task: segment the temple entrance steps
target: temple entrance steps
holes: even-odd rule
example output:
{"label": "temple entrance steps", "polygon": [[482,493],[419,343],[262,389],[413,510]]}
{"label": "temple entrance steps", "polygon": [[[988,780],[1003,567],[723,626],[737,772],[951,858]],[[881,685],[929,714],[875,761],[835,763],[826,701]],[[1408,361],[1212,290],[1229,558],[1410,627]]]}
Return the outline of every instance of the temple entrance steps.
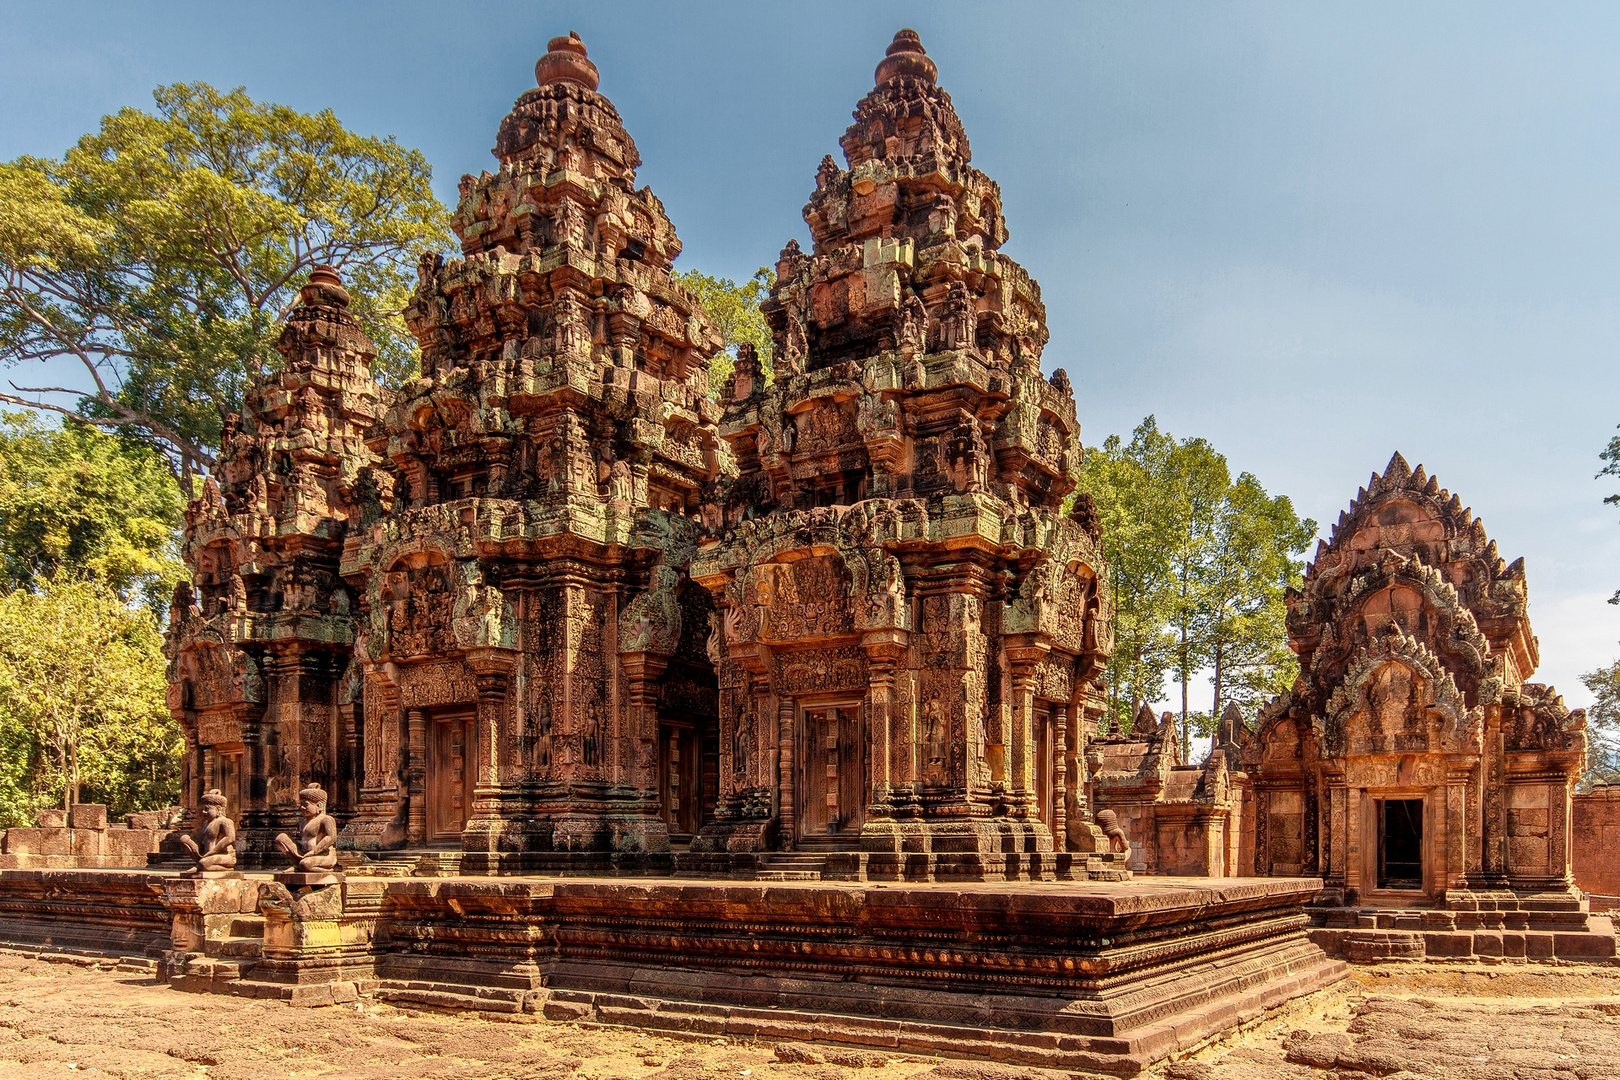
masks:
{"label": "temple entrance steps", "polygon": [[1311,910],[1310,939],[1326,952],[1359,963],[1408,960],[1498,962],[1551,961],[1620,964],[1620,951],[1612,918],[1589,913],[1585,902],[1566,894],[1554,893],[1519,897],[1451,900],[1442,908],[1323,907]]}
{"label": "temple entrance steps", "polygon": [[204,938],[200,952],[170,952],[163,961],[159,969],[173,988],[185,991],[231,993],[238,981],[246,978],[259,961],[264,938],[265,918],[251,913],[231,916],[224,935]]}
{"label": "temple entrance steps", "polygon": [[260,955],[264,936],[265,920],[262,916],[250,915],[239,915],[232,919],[228,936],[207,941],[204,946],[204,955],[216,959],[243,960],[256,961]]}
{"label": "temple entrance steps", "polygon": [[800,852],[771,852],[762,856],[759,867],[751,874],[752,880],[767,881],[820,881],[827,867],[827,856],[823,854]]}

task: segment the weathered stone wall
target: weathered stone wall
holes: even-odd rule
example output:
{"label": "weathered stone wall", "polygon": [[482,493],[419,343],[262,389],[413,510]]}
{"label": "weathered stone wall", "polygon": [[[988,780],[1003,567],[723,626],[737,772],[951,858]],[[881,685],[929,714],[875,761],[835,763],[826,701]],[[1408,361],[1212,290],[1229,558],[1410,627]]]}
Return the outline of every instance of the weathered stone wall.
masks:
{"label": "weathered stone wall", "polygon": [[1572,864],[1576,885],[1590,895],[1592,910],[1620,910],[1620,785],[1600,785],[1589,793],[1574,796],[1572,800]]}
{"label": "weathered stone wall", "polygon": [[144,868],[149,864],[149,856],[158,853],[174,831],[164,823],[179,818],[179,808],[130,815],[129,822],[109,823],[105,804],[75,804],[68,810],[48,809],[41,812],[35,827],[17,827],[0,831],[0,869]]}

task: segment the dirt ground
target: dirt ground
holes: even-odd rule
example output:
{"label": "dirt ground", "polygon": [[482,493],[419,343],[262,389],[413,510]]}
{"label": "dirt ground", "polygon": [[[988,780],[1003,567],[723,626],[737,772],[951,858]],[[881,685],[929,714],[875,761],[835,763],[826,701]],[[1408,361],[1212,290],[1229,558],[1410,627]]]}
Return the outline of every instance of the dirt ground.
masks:
{"label": "dirt ground", "polygon": [[[860,1050],[717,1040],[685,1041],[629,1030],[424,1013],[368,1002],[318,1009],[291,1008],[280,1003],[174,992],[145,974],[0,954],[0,1077],[225,1080],[327,1076],[379,1080],[555,1077],[573,1080],[979,1080],[1054,1080],[1064,1074],[971,1061],[949,1061]],[[1403,965],[1359,969],[1345,982],[1301,1000],[1153,1072],[1161,1080],[1364,1080],[1367,1076],[1459,1080],[1620,1080],[1620,969],[1543,968],[1481,969]]]}

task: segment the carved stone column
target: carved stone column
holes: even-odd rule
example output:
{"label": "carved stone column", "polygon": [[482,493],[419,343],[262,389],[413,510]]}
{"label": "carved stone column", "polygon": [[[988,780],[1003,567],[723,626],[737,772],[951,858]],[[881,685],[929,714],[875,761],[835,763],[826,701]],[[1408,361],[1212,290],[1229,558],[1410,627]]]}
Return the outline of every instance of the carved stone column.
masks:
{"label": "carved stone column", "polygon": [[420,845],[425,842],[427,829],[425,797],[426,783],[426,727],[428,719],[426,711],[417,707],[405,711],[407,750],[406,785],[408,799],[407,842]]}
{"label": "carved stone column", "polygon": [[629,751],[623,781],[637,792],[654,792],[657,786],[658,684],[668,665],[668,657],[648,652],[620,653],[620,662],[627,676],[629,689],[625,712],[626,720],[624,735]]}
{"label": "carved stone column", "polygon": [[1324,839],[1319,867],[1326,888],[1343,890],[1347,885],[1346,870],[1347,850],[1345,841],[1348,819],[1348,796],[1343,773],[1335,773],[1324,776],[1326,788],[1324,801],[1326,805],[1322,828]]}
{"label": "carved stone column", "polygon": [[474,675],[477,689],[476,722],[477,726],[475,776],[470,817],[462,833],[463,851],[493,853],[509,848],[521,847],[521,843],[502,843],[511,818],[516,806],[522,794],[500,768],[502,749],[509,743],[511,724],[508,697],[516,654],[504,649],[479,648],[467,651],[465,662]]}
{"label": "carved stone column", "polygon": [[1011,732],[1008,750],[1008,814],[1016,818],[1027,819],[1033,811],[1036,797],[1034,786],[1034,696],[1036,688],[1036,665],[1050,648],[1045,643],[1033,640],[1033,635],[1008,635],[1005,653],[1008,660],[1012,687]]}
{"label": "carved stone column", "polygon": [[626,807],[635,817],[636,821],[619,827],[621,851],[626,843],[647,851],[669,851],[668,827],[659,813],[657,784],[658,736],[658,685],[668,665],[668,657],[644,651],[618,654],[628,682],[628,699],[625,705],[625,729],[623,733],[628,757],[622,780],[632,791],[633,806]]}
{"label": "carved stone column", "polygon": [[[861,832],[861,848],[867,852],[898,855],[903,847],[902,829],[895,819],[894,792],[894,751],[896,740],[895,693],[896,668],[906,657],[906,630],[871,630],[863,634],[862,645],[867,654],[869,675],[868,706],[868,725],[870,756],[867,773],[870,785],[867,813]],[[887,876],[898,877],[901,868],[897,865],[882,872]]]}
{"label": "carved stone column", "polygon": [[889,817],[892,813],[893,758],[895,738],[893,708],[896,667],[906,656],[906,630],[880,630],[863,633],[862,644],[869,661],[868,719],[870,738],[870,758],[868,769],[871,787],[869,814],[876,817]]}
{"label": "carved stone column", "polygon": [[371,850],[400,845],[406,839],[405,822],[395,822],[394,817],[401,800],[401,732],[404,723],[400,712],[399,687],[389,673],[396,670],[389,664],[376,669],[367,679],[355,722],[360,729],[358,767],[360,771],[359,813],[343,827],[339,844],[359,850]]}
{"label": "carved stone column", "polygon": [[795,704],[792,698],[784,696],[778,702],[779,847],[782,851],[794,850],[796,832],[795,755]]}
{"label": "carved stone column", "polygon": [[1478,862],[1470,850],[1467,833],[1467,789],[1472,769],[1466,767],[1448,769],[1443,811],[1446,821],[1447,848],[1445,869],[1440,883],[1444,889],[1456,889],[1464,887],[1471,862]]}
{"label": "carved stone column", "polygon": [[1054,743],[1053,751],[1052,806],[1053,819],[1050,825],[1053,837],[1054,851],[1067,851],[1068,755],[1067,745],[1068,733],[1077,708],[1073,703],[1060,708],[1054,708],[1052,720],[1054,727],[1053,737]]}

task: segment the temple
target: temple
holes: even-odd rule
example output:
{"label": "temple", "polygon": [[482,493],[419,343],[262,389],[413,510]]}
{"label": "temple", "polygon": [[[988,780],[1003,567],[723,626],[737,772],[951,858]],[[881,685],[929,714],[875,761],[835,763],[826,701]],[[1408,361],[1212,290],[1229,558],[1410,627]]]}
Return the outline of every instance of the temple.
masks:
{"label": "temple", "polygon": [[[1256,875],[1319,875],[1325,886],[1317,901],[1326,927],[1404,931],[1353,942],[1365,952],[1410,957],[1441,949],[1468,955],[1475,931],[1487,931],[1499,956],[1501,931],[1518,932],[1521,956],[1527,931],[1560,932],[1575,956],[1588,929],[1587,907],[1572,879],[1571,797],[1586,760],[1585,714],[1567,709],[1554,689],[1528,681],[1539,663],[1537,640],[1529,628],[1524,560],[1505,563],[1477,517],[1434,479],[1396,454],[1357,496],[1308,566],[1302,588],[1288,592],[1287,630],[1302,673],[1292,690],[1266,705],[1239,755],[1253,804],[1245,819]],[[1586,943],[1613,955],[1613,934]]]}
{"label": "temple", "polygon": [[1079,871],[1101,844],[1085,803],[1077,747],[1101,710],[1100,675],[1109,651],[1111,610],[1096,529],[1061,512],[1081,464],[1075,403],[1066,373],[1042,376],[1039,356],[1048,336],[1038,285],[999,249],[1008,236],[997,185],[974,167],[962,125],[914,33],[898,34],[841,142],[847,168],[824,157],[804,216],[814,245],[807,253],[791,240],[780,256],[766,312],[775,344],[774,382],[767,386],[755,357],[744,352],[726,389],[720,433],[737,468],[720,526],[700,543],[690,575],[711,593],[719,624],[720,784],[715,816],[692,843],[693,852],[855,850],[860,872],[883,877],[1027,878]]}
{"label": "temple", "polygon": [[745,348],[725,388],[708,386],[708,364],[723,340],[670,270],[681,243],[655,195],[634,185],[638,156],[577,37],[555,39],[496,136],[497,171],[461,179],[459,259],[425,255],[406,319],[421,348],[421,378],[391,394],[368,376],[369,344],[331,270],[314,273],[279,342],[286,366],[251,392],[185,532],[196,590],[176,594],[171,705],[188,738],[187,809],[218,788],[253,846],[297,822],[296,793],[308,783],[328,789],[346,849],[451,849],[465,871],[671,870],[679,848],[694,872],[762,870],[771,852],[840,854],[828,871],[856,876],[1008,878],[1118,872],[1089,819],[1079,747],[1098,713],[1111,616],[1095,522],[1063,514],[1080,463],[1079,424],[1067,375],[1040,373],[1047,328],[1037,284],[999,249],[1007,236],[997,184],[971,166],[967,136],[914,33],[898,34],[842,142],[847,169],[824,158],[806,214],[814,249],[785,248],[766,310],[776,347],[772,374]]}
{"label": "temple", "polygon": [[1620,887],[1615,860],[1594,838],[1620,836],[1620,798],[1571,795],[1585,761],[1585,718],[1537,683],[1522,561],[1506,565],[1469,510],[1398,456],[1359,495],[1288,598],[1287,633],[1303,674],[1251,724],[1229,706],[1203,762],[1184,761],[1172,717],[1143,708],[1129,731],[1100,731],[1114,610],[1096,507],[1079,491],[1081,432],[1069,375],[1041,372],[1047,317],[1036,282],[1009,256],[1000,188],[973,164],[964,128],[915,32],[897,33],[804,210],[811,250],[788,241],[766,303],[772,357],[741,345],[722,386],[709,383],[724,338],[671,269],[681,244],[577,35],[555,38],[496,135],[497,169],[460,179],[457,258],[423,255],[405,319],[420,348],[420,376],[392,391],[370,372],[376,354],[333,267],[312,271],[278,339],[283,366],[251,386],[184,526],[191,580],[175,590],[168,636],[169,706],[185,734],[183,833],[167,813],[108,823],[104,806],[77,806],[0,837],[0,945],[144,963],[173,987],[324,1005],[361,998],[730,1037],[819,1039],[1127,1076],[1343,975],[1346,960],[1461,957],[1612,961],[1616,936],[1585,893]]}

